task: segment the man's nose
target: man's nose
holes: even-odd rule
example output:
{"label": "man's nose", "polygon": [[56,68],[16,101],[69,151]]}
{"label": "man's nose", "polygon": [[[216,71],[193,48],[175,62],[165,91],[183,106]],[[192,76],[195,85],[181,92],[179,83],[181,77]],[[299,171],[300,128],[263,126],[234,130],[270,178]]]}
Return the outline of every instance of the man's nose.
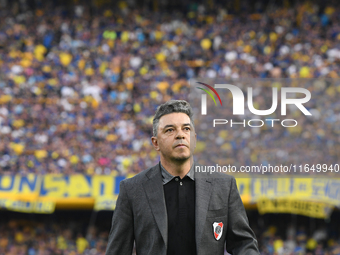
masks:
{"label": "man's nose", "polygon": [[185,137],[184,132],[181,130],[179,130],[176,135],[176,139],[184,139]]}

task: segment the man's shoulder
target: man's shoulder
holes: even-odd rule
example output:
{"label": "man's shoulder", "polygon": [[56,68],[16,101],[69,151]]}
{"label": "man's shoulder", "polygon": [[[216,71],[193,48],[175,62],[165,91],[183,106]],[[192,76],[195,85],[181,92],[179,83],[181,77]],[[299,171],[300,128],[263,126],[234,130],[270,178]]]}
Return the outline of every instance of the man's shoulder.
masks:
{"label": "man's shoulder", "polygon": [[214,180],[213,183],[213,184],[218,185],[222,185],[222,184],[227,186],[228,188],[232,183],[234,179],[235,181],[235,177],[231,175],[224,173],[213,173],[211,178]]}
{"label": "man's shoulder", "polygon": [[134,176],[130,178],[125,179],[121,182],[124,182],[125,185],[132,186],[139,185],[143,183],[149,179],[149,177],[157,173],[157,171],[161,171],[159,169],[159,165],[157,164],[142,171]]}

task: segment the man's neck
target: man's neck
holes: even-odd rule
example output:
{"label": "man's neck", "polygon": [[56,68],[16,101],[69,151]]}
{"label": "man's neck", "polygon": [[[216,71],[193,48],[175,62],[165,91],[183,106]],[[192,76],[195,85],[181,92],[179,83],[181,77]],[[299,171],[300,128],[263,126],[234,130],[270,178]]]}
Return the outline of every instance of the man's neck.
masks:
{"label": "man's neck", "polygon": [[161,163],[164,168],[172,175],[174,176],[178,176],[182,179],[183,178],[187,175],[190,170],[191,166],[193,162],[193,158],[191,156],[191,158],[184,162],[179,162],[181,163],[170,161],[166,161],[168,160],[161,159]]}

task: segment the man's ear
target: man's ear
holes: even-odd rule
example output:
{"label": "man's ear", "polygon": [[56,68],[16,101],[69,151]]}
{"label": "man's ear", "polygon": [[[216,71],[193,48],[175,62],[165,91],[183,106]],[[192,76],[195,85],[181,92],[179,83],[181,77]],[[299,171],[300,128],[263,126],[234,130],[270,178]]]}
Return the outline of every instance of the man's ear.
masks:
{"label": "man's ear", "polygon": [[151,141],[155,149],[155,150],[159,151],[160,149],[159,150],[159,146],[158,142],[157,137],[153,137],[155,136],[151,137]]}

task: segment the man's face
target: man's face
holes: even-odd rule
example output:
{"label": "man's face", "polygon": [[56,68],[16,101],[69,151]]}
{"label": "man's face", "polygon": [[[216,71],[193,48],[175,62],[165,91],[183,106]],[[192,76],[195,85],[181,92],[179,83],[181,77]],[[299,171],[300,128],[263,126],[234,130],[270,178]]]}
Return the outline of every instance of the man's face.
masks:
{"label": "man's face", "polygon": [[152,137],[152,142],[156,150],[160,152],[162,157],[166,160],[179,162],[188,160],[192,156],[196,143],[196,134],[193,127],[191,126],[190,119],[188,115],[184,113],[173,113],[162,116],[160,119],[159,122],[157,137]]}

